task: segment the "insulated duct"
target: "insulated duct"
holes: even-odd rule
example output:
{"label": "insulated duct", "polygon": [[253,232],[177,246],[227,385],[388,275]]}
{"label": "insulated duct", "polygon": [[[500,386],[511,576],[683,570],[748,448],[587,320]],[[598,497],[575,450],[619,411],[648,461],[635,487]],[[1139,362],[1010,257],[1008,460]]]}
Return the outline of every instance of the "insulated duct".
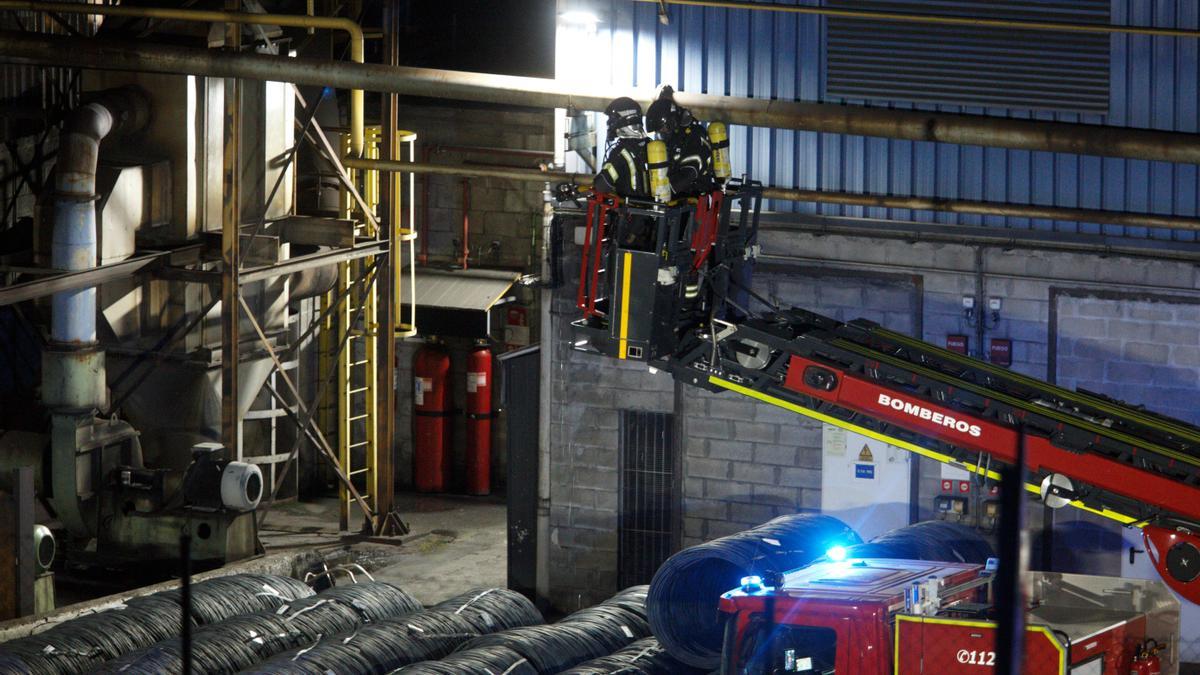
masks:
{"label": "insulated duct", "polygon": [[[95,523],[85,516],[80,495],[95,493],[90,481],[92,466],[88,451],[104,452],[103,448],[127,440],[132,448],[121,460],[140,467],[141,460],[132,431],[120,422],[99,422],[94,417],[95,411],[105,406],[104,352],[98,348],[96,335],[97,295],[95,286],[56,293],[52,299],[51,340],[43,356],[43,401],[51,411],[51,447],[53,500],[59,519],[77,536],[95,535]],[[101,141],[107,137],[132,133],[144,127],[149,117],[146,97],[136,88],[123,88],[99,93],[94,100],[79,107],[68,117],[60,134],[55,179],[51,263],[54,268],[73,272],[89,270],[97,266],[96,172]]]}

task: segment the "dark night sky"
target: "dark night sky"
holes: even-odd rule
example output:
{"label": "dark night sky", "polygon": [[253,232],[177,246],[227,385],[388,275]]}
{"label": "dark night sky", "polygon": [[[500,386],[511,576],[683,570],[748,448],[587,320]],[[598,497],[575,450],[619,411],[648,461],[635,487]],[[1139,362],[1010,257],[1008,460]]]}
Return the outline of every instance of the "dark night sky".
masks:
{"label": "dark night sky", "polygon": [[410,0],[401,20],[409,26],[401,48],[401,62],[406,65],[506,74],[550,77],[554,75],[555,4],[554,0]]}

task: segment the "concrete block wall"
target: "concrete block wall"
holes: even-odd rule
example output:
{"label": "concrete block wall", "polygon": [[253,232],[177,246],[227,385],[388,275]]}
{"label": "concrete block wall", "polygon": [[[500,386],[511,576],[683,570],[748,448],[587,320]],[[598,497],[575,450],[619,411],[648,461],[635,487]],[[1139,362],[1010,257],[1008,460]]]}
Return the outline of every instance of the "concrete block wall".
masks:
{"label": "concrete block wall", "polygon": [[[991,337],[1013,340],[1013,370],[1040,378],[1058,377],[1065,386],[1108,385],[1114,393],[1179,416],[1189,382],[1195,384],[1197,351],[1200,315],[1190,302],[1200,302],[1200,277],[1189,263],[1012,248],[978,250],[968,245],[872,239],[769,229],[760,236],[764,255],[755,278],[756,291],[781,304],[792,304],[844,320],[863,317],[942,346],[948,334],[969,334],[973,355],[985,354]],[[734,532],[779,514],[820,507],[820,427],[801,417],[730,394],[711,394],[689,387],[676,393],[668,376],[570,350],[568,323],[576,317],[573,286],[556,291],[548,344],[552,350],[551,519],[549,584],[553,603],[570,610],[613,592],[616,568],[617,417],[621,408],[672,412],[680,418],[682,459],[678,495],[682,509],[680,543],[685,546]],[[1140,288],[1179,297],[1171,304],[1118,300],[1120,311],[1063,293],[1065,287],[1110,294]],[[983,307],[988,296],[1003,299],[999,320],[986,317],[983,345],[978,342],[975,322],[963,315],[962,296],[976,296],[981,285]],[[932,517],[932,498],[939,490],[941,464],[923,459],[919,463],[918,505],[921,519]],[[1104,348],[1080,353],[1062,337],[1074,330],[1086,351],[1098,326],[1080,319],[1103,319]],[[1173,401],[1152,393],[1154,382],[1176,382]],[[1055,527],[1070,527],[1077,517],[1058,514]],[[1119,316],[1082,316],[1082,312],[1118,312]],[[1104,555],[1118,557],[1119,545]],[[1050,372],[1057,356],[1058,373]]]}
{"label": "concrete block wall", "polygon": [[1200,422],[1200,410],[1194,405],[1200,361],[1200,305],[1196,298],[1145,293],[1092,294],[1080,289],[1059,289],[1056,298],[1057,377],[1060,384],[1106,394],[1115,398],[1143,403],[1153,410],[1194,423]]}
{"label": "concrete block wall", "polygon": [[[599,601],[615,588],[618,559],[617,545],[619,468],[618,420],[621,409],[673,413],[679,421],[678,449],[681,455],[677,495],[682,506],[680,542],[684,547],[733,533],[787,513],[820,510],[822,425],[808,418],[730,393],[713,393],[690,387],[679,389],[667,373],[652,374],[643,363],[616,361],[570,349],[569,323],[576,318],[574,286],[557,291],[553,303],[551,439],[550,574],[551,601],[564,612]],[[846,273],[828,279],[822,271],[800,265],[763,264],[755,277],[755,292],[780,304],[820,308],[840,319],[865,318],[905,333],[913,334],[920,321],[918,284],[910,275]],[[578,264],[577,256],[564,262],[567,270]]]}
{"label": "concrete block wall", "polygon": [[[1131,402],[1142,403],[1151,410],[1200,424],[1200,410],[1194,404],[1200,371],[1200,299],[1194,295],[1148,291],[1098,291],[1089,288],[1063,287],[1053,289],[1051,302],[1057,318],[1051,339],[1055,346],[1055,370],[1060,386],[1085,389]],[[1064,568],[1072,566],[1094,573],[1156,577],[1143,560],[1134,559],[1141,565],[1130,565],[1124,553],[1130,546],[1143,550],[1139,536],[1103,519],[1066,509],[1054,513],[1055,530],[1051,540],[1054,565]],[[1200,662],[1200,607],[1182,600],[1183,630],[1180,651],[1184,661]],[[1115,556],[1110,552],[1114,547],[1123,552]]]}
{"label": "concrete block wall", "polygon": [[[466,162],[536,169],[537,159],[439,149],[448,146],[475,146],[524,150],[553,151],[553,113],[459,107],[423,106],[403,106],[399,117],[401,126],[418,134],[416,159],[420,161],[426,151],[432,152],[427,159],[432,163],[458,164]],[[487,178],[466,178],[470,188],[468,215],[470,224],[469,246],[472,265],[529,269],[538,263],[542,212],[542,184]],[[463,221],[463,178],[448,176],[418,176],[416,183],[417,219],[428,214],[429,238],[427,245],[431,261],[446,263],[459,255]],[[422,207],[425,179],[428,183],[428,204]]]}

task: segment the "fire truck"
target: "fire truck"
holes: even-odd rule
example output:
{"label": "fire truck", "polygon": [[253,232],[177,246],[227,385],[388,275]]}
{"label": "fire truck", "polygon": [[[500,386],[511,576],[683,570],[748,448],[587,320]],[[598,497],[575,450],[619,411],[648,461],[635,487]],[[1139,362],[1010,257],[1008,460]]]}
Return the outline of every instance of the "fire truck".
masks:
{"label": "fire truck", "polygon": [[[642,361],[689,385],[741,395],[965,469],[988,482],[999,482],[1001,464],[1013,464],[1023,449],[1027,480],[1021,487],[1055,508],[1069,505],[1141,530],[1147,553],[1164,582],[1191,603],[1200,600],[1200,428],[1097,393],[1064,389],[860,320],[843,323],[800,308],[779,307],[754,293],[750,284],[758,240],[761,185],[745,178],[730,180],[702,207],[686,202],[663,204],[592,193],[575,217],[584,217],[577,304],[583,316],[573,323],[573,348],[624,360]],[[822,565],[790,575],[781,586],[754,593],[737,591],[724,602],[737,619],[732,654],[743,654],[754,610],[775,596],[777,619],[785,624],[788,606],[830,606],[843,613],[850,607],[874,607],[858,633],[837,636],[836,658],[813,657],[813,672],[931,671],[904,667],[892,654],[893,639],[920,640],[939,633],[985,634],[991,629],[955,610],[911,619],[901,613],[903,592],[915,574],[939,579],[939,598],[960,602],[955,590],[980,570],[913,563],[909,570],[894,561],[883,567],[868,560],[858,569]],[[1060,668],[1073,667],[1079,645],[1101,644],[1063,620],[1073,606],[1059,603],[1030,614],[1031,626],[1045,628],[1030,643],[1061,654]],[[1071,575],[1033,575],[1062,591],[1049,595],[1065,598],[1093,583]],[[1082,664],[1077,672],[1107,673],[1133,663],[1129,639],[1121,638],[1125,657],[1112,655],[1100,666]],[[965,645],[952,651],[947,673],[986,667]],[[1127,606],[1120,633],[1156,639],[1131,627],[1156,612]],[[870,646],[875,666],[851,667],[859,644]],[[852,588],[828,581],[838,569],[863,584]],[[1135,582],[1121,581],[1126,594],[1159,597]],[[970,663],[958,663],[958,649],[964,649]],[[743,672],[807,672],[769,669]]]}
{"label": "fire truck", "polygon": [[[848,558],[842,561],[822,561],[787,574],[772,588],[756,578],[743,579],[743,586],[722,596],[719,609],[727,615],[722,673],[756,675],[784,673],[883,675],[929,673],[987,673],[995,668],[996,625],[992,620],[992,570],[980,565],[906,560]],[[1028,601],[1024,661],[1019,672],[1029,675],[1117,675],[1178,672],[1179,603],[1161,582],[1031,571],[1026,581]]]}

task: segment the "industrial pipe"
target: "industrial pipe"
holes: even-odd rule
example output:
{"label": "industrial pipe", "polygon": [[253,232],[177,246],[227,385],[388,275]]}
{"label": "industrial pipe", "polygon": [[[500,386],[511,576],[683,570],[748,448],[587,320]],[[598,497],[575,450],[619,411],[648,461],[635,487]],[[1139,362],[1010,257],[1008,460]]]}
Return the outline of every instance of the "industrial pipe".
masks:
{"label": "industrial pipe", "polygon": [[828,16],[847,19],[891,22],[973,27],[1008,28],[1020,30],[1110,34],[1116,33],[1171,37],[1195,38],[1200,37],[1200,31],[1190,29],[1147,26],[1124,26],[1108,24],[1063,22],[938,15],[835,8],[822,6],[794,5],[785,5],[747,0],[633,0],[637,2],[728,9],[734,9]]}
{"label": "industrial pipe", "polygon": [[[569,85],[558,80],[246,54],[155,45],[129,45],[90,39],[82,40],[39,34],[0,32],[0,56],[10,62],[138,72],[153,72],[228,77],[386,92],[414,96],[455,99],[526,107],[600,111],[615,97],[632,95],[635,99],[652,100],[658,93],[653,91]],[[818,103],[744,98],[677,92],[674,98],[702,118],[743,125],[912,140],[1200,164],[1200,136],[1192,134],[912,110],[901,110]]]}
{"label": "industrial pipe", "polygon": [[[232,23],[246,25],[276,25],[289,27],[316,28],[346,31],[350,40],[350,57],[355,63],[364,64],[364,35],[360,26],[348,18],[203,10],[150,7],[138,7],[11,0],[0,0],[0,9],[4,10],[111,16],[210,23]],[[361,156],[364,143],[364,91],[360,89],[351,89],[350,106],[352,151],[355,156]]]}
{"label": "industrial pipe", "polygon": [[[43,356],[43,400],[52,412],[51,456],[54,502],[60,520],[75,533],[91,532],[79,504],[77,469],[79,465],[75,428],[90,422],[95,411],[105,406],[104,352],[97,348],[96,329],[97,304],[95,286],[58,292],[52,296],[51,341]],[[148,102],[143,93],[133,87],[101,92],[97,100],[78,107],[68,118],[60,135],[58,159],[55,168],[54,214],[51,257],[53,268],[76,272],[92,269],[97,263],[96,175],[100,142],[111,133],[127,133],[141,129],[148,119]],[[133,463],[140,465],[140,456]]]}
{"label": "industrial pipe", "polygon": [[[764,187],[763,198],[791,201],[851,205],[867,207],[946,212],[966,214],[1108,224],[1125,226],[1200,231],[1200,219],[1187,217],[1147,213],[995,202],[956,200],[934,197],[902,196],[772,187]],[[592,185],[593,175],[533,169],[484,167],[472,165],[454,165],[399,162],[352,158],[344,160],[347,167],[366,169],[460,176],[485,177],[534,182],[568,182],[580,185]]]}

